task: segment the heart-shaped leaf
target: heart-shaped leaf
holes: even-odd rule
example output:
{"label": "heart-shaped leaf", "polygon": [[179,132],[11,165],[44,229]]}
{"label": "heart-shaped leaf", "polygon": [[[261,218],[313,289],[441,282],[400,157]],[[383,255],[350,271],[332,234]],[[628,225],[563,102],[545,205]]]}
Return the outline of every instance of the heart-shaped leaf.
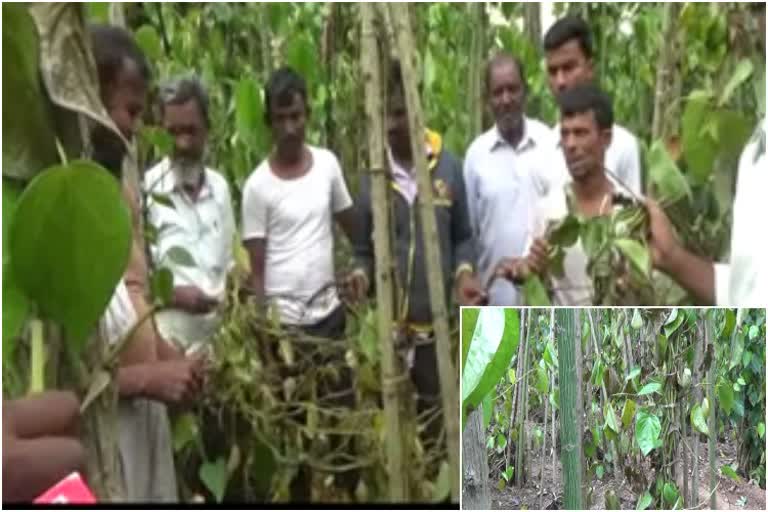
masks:
{"label": "heart-shaped leaf", "polygon": [[199,474],[200,480],[204,483],[206,487],[214,496],[219,504],[222,502],[226,488],[228,478],[227,471],[227,462],[224,457],[220,457],[214,462],[206,462],[200,467]]}
{"label": "heart-shaped leaf", "polygon": [[21,289],[38,306],[40,314],[63,325],[76,350],[80,350],[106,308],[127,265],[132,241],[131,221],[128,207],[124,200],[117,180],[106,170],[92,162],[76,161],[69,164],[49,168],[34,179],[20,197],[10,231],[10,244],[12,269]]}

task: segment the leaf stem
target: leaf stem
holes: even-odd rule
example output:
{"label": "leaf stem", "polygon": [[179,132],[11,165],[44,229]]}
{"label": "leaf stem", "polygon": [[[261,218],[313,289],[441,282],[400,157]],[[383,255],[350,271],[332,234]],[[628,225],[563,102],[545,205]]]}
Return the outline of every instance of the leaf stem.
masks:
{"label": "leaf stem", "polygon": [[45,387],[44,379],[45,361],[44,332],[44,327],[43,322],[40,318],[35,318],[30,322],[31,340],[31,353],[30,376],[30,394],[42,392]]}

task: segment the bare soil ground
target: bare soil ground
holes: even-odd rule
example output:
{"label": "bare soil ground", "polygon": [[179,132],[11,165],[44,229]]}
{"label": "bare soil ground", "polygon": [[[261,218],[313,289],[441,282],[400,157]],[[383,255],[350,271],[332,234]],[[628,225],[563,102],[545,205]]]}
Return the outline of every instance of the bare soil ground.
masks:
{"label": "bare soil ground", "polygon": [[[491,496],[491,508],[497,510],[554,509],[563,509],[563,499],[562,470],[559,459],[559,452],[555,458],[555,469],[556,475],[553,479],[552,454],[550,444],[551,432],[548,424],[546,436],[547,440],[547,452],[542,460],[541,447],[528,452],[529,470],[529,478],[522,488],[515,487],[511,484],[502,490],[497,489],[498,478],[490,478]],[[742,479],[738,483],[727,477],[719,476],[719,484],[716,491],[718,509],[727,510],[766,510],[766,490],[762,489],[756,484]],[[634,510],[640,495],[632,489],[624,474],[617,478],[607,472],[602,480],[595,477],[589,484],[588,499],[588,508],[594,510],[605,509],[605,493],[612,489],[619,499],[621,508],[625,510]],[[709,479],[708,452],[706,443],[701,443],[699,449],[699,507],[694,507],[689,505],[688,509],[709,510]],[[736,447],[731,443],[717,443],[717,464],[718,468],[725,464],[735,464],[736,456]],[[639,469],[649,475],[652,471],[649,465]],[[528,431],[537,424],[529,423],[527,427]],[[689,476],[693,470],[689,460]],[[541,477],[542,469],[544,474],[543,487]]]}

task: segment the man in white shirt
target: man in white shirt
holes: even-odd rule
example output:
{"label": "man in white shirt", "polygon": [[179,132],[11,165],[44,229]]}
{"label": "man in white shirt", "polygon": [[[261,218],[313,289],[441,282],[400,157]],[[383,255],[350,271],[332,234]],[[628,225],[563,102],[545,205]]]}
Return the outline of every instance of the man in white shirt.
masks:
{"label": "man in white shirt", "polygon": [[[290,68],[281,68],[273,73],[265,88],[265,120],[272,132],[274,147],[269,156],[248,178],[243,188],[243,240],[250,257],[251,274],[248,280],[248,290],[257,303],[268,302],[277,309],[282,324],[294,331],[316,337],[341,340],[345,333],[345,313],[337,289],[334,267],[333,220],[337,222],[352,242],[357,232],[351,199],[338,160],[331,151],[305,144],[305,128],[309,113],[306,85],[303,78]],[[343,353],[324,356],[297,351],[299,373],[332,362],[341,365],[339,381],[330,383],[318,382],[318,401],[322,404],[352,408],[355,400],[350,369],[344,365]],[[293,500],[307,501],[311,499],[311,480],[308,467],[302,466],[292,484]],[[363,276],[357,275],[349,278],[353,283],[350,288],[357,292],[353,300],[366,294],[367,282]],[[349,473],[339,476],[343,486],[351,492],[356,484],[356,474]],[[333,435],[330,448],[334,451],[340,443]]]}
{"label": "man in white shirt", "polygon": [[[595,81],[594,62],[594,50],[591,32],[586,22],[580,18],[573,16],[568,16],[557,21],[548,31],[544,39],[547,72],[550,90],[555,97],[565,91],[577,85],[589,83]],[[624,127],[614,123],[612,139],[605,156],[605,167],[609,175],[621,183],[635,195],[640,196],[642,189],[642,181],[639,144],[636,137]],[[566,166],[561,162],[562,178],[568,180]],[[559,142],[560,131],[559,126],[555,126],[554,133]]]}
{"label": "man in white shirt", "polygon": [[[524,71],[519,60],[511,55],[500,53],[490,60],[486,69],[486,94],[489,108],[496,120],[493,127],[473,141],[468,150],[464,165],[464,173],[471,226],[478,248],[478,272],[483,285],[487,286],[496,267],[502,259],[522,256],[530,232],[531,216],[540,195],[546,192],[553,177],[548,164],[555,142],[549,127],[524,115],[527,87]],[[488,291],[489,304],[499,306],[517,306],[521,300],[515,287],[507,281],[495,280]]]}
{"label": "man in white shirt", "polygon": [[[733,212],[730,264],[718,264],[689,252],[679,243],[668,219],[657,203],[652,200],[648,201],[651,236],[650,240],[654,266],[667,274],[688,291],[701,303],[729,307],[747,307],[764,308],[768,303],[768,273],[765,268],[768,257],[768,249],[765,236],[758,233],[764,232],[763,224],[768,216],[768,205],[764,193],[768,188],[768,170],[766,158],[766,133],[768,122],[764,117],[740,158]],[[758,23],[758,29],[763,50],[765,46],[765,3],[754,3],[751,8]]]}
{"label": "man in white shirt", "polygon": [[204,158],[209,124],[207,91],[196,77],[175,80],[160,89],[163,127],[174,137],[174,152],[145,173],[144,184],[147,195],[148,220],[157,230],[157,239],[151,248],[155,265],[171,269],[174,277],[172,309],[158,313],[156,319],[161,336],[181,343],[185,351],[193,352],[206,346],[218,330],[221,319],[217,306],[224,300],[227,274],[233,265],[232,247],[235,230],[229,187],[225,178],[217,172],[205,167]]}
{"label": "man in white shirt", "polygon": [[[572,214],[586,219],[611,214],[615,200],[626,192],[604,170],[605,155],[612,138],[613,114],[611,102],[607,95],[593,85],[580,85],[566,91],[559,96],[561,115],[560,127],[563,150],[571,179],[569,183],[553,187],[545,198],[538,205],[533,224],[533,240],[529,242],[525,258],[503,260],[496,269],[496,275],[512,282],[521,283],[531,272],[540,274],[546,269],[548,261],[549,247],[543,236],[549,223],[562,221],[567,215]],[[562,277],[552,276],[553,303],[560,306],[593,306],[593,283],[587,272],[588,258],[580,240],[565,251]],[[569,211],[567,195],[571,195],[573,211]]]}

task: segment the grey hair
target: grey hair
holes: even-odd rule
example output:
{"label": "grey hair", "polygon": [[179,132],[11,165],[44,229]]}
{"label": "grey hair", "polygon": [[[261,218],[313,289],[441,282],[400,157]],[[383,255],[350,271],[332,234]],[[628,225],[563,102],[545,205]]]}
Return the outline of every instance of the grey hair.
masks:
{"label": "grey hair", "polygon": [[206,127],[210,127],[209,110],[209,100],[207,91],[201,80],[196,76],[192,75],[173,79],[165,83],[160,87],[159,94],[159,98],[162,115],[164,112],[164,108],[168,105],[178,105],[186,103],[190,100],[194,100],[197,104],[200,111],[203,117]]}

